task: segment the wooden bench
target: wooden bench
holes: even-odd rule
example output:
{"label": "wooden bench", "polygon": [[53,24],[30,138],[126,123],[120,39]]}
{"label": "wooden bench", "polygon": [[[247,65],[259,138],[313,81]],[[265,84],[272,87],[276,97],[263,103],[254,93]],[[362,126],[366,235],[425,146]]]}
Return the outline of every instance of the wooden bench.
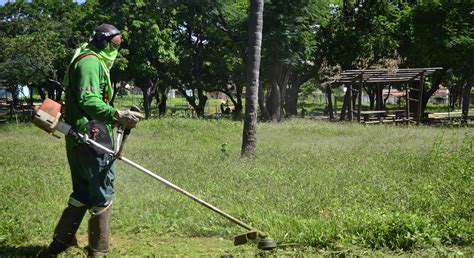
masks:
{"label": "wooden bench", "polygon": [[461,118],[462,116],[462,112],[458,111],[453,111],[455,112],[447,112],[433,113],[429,113],[428,116],[429,119],[442,119],[457,118]]}
{"label": "wooden bench", "polygon": [[397,119],[399,119],[405,116],[406,110],[387,110],[388,117],[389,116],[393,117],[393,116]]}
{"label": "wooden bench", "polygon": [[[457,123],[461,121],[463,116],[461,111],[454,111],[452,112],[444,112],[432,113],[428,113],[427,118],[428,123],[433,124]],[[468,119],[473,119],[474,117],[474,110],[469,110]]]}
{"label": "wooden bench", "polygon": [[368,122],[372,119],[369,119],[373,116],[376,116],[376,120],[381,121],[383,119],[383,115],[386,114],[386,111],[382,110],[378,110],[374,111],[361,111],[361,116],[363,117],[363,121],[366,122]]}

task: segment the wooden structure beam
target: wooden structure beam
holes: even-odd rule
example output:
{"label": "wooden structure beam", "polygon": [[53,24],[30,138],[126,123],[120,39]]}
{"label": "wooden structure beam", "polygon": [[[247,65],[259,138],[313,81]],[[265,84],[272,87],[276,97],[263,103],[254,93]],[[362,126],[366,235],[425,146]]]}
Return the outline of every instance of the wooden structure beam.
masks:
{"label": "wooden structure beam", "polygon": [[[413,111],[417,111],[413,115],[413,119],[419,124],[423,115],[421,112],[422,108],[422,104],[424,81],[426,77],[444,68],[440,67],[429,67],[427,68],[404,68],[396,70],[378,69],[350,70],[343,71],[340,78],[333,83],[337,85],[345,84],[347,88],[348,99],[348,117],[351,122],[353,119],[353,113],[356,113],[357,121],[361,123],[362,101],[362,92],[363,86],[370,87],[375,87],[376,85],[378,92],[382,90],[384,84],[404,84],[405,96],[405,117],[404,121],[409,121]],[[410,110],[410,103],[414,103],[412,107],[416,107],[416,110]],[[357,94],[357,100],[353,99],[353,94]],[[354,105],[354,100],[358,104]],[[413,94],[409,93],[413,90]],[[377,95],[380,97],[381,93]]]}

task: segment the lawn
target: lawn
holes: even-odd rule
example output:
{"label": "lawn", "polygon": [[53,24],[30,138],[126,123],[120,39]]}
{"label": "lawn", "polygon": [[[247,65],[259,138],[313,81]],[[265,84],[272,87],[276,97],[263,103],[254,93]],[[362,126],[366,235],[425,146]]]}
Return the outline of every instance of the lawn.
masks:
{"label": "lawn", "polygon": [[[306,119],[294,119],[279,123],[261,123],[258,127],[257,159],[244,161],[239,158],[241,142],[242,124],[236,121],[175,118],[145,120],[131,134],[124,151],[124,155],[172,182],[259,229],[268,232],[280,246],[274,253],[294,255],[326,254],[395,255],[405,254],[426,255],[474,255],[474,215],[474,131],[470,128],[436,128],[425,126],[369,126],[345,123],[330,123]],[[209,210],[125,164],[119,163],[113,214],[111,255],[177,255],[181,256],[254,255],[259,252],[254,245],[232,246],[233,237],[246,231]],[[49,242],[56,222],[66,204],[71,187],[63,140],[58,140],[29,124],[0,126],[0,255],[32,255]],[[81,247],[87,244],[85,220],[78,233]],[[81,254],[81,249],[72,249],[67,254]]]}

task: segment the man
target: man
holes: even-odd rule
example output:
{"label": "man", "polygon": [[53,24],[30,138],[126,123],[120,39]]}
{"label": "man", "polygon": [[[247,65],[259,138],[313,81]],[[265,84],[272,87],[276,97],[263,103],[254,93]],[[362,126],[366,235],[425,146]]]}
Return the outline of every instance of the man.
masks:
{"label": "man", "polygon": [[[110,70],[117,55],[122,39],[120,31],[112,25],[104,24],[97,27],[91,41],[82,45],[76,51],[68,68],[65,78],[66,93],[65,98],[65,111],[64,120],[79,132],[86,134],[91,138],[112,149],[112,124],[120,124],[127,128],[133,128],[143,116],[139,112],[117,110],[108,103],[112,94],[112,88],[110,80]],[[113,157],[89,146],[72,136],[66,135],[66,142],[67,156],[71,172],[73,189],[68,202],[68,206],[63,212],[54,232],[53,240],[47,251],[47,255],[57,255],[71,246],[77,245],[75,235],[87,210],[91,213],[88,226],[89,244],[87,248],[90,256],[99,256],[106,255],[108,251],[109,241],[112,199],[114,195],[114,187],[115,169]]]}

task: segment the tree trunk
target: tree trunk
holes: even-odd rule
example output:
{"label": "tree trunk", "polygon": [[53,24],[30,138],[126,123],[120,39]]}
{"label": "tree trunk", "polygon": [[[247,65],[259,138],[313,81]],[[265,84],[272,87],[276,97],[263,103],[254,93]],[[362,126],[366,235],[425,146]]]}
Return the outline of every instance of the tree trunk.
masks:
{"label": "tree trunk", "polygon": [[199,89],[197,90],[198,96],[198,103],[196,103],[196,98],[193,96],[189,96],[186,94],[186,90],[182,88],[178,88],[178,90],[186,99],[196,113],[197,117],[203,117],[204,115],[204,108],[206,104],[206,102],[208,98],[204,94],[203,90]]}
{"label": "tree trunk", "polygon": [[29,90],[30,95],[29,96],[29,105],[32,106],[33,106],[33,95],[34,91],[33,93],[34,88],[33,85],[28,84],[27,86]]}
{"label": "tree trunk", "polygon": [[109,102],[111,106],[112,105],[113,106],[115,99],[117,95],[118,90],[117,83],[115,82],[112,83],[113,89],[113,93],[112,97]]}
{"label": "tree trunk", "polygon": [[177,87],[178,91],[183,95],[191,107],[196,111],[198,109],[198,105],[196,103],[194,95],[192,96],[188,96],[185,89],[180,87]]}
{"label": "tree trunk", "polygon": [[376,110],[384,110],[384,105],[383,92],[383,88],[384,88],[383,84],[378,84],[376,87],[376,104],[375,106]]}
{"label": "tree trunk", "polygon": [[147,119],[151,117],[151,104],[153,95],[150,94],[149,91],[145,90],[142,90],[143,96],[143,103],[144,107],[145,117]]}
{"label": "tree trunk", "polygon": [[249,25],[249,39],[247,65],[247,80],[246,103],[244,122],[242,147],[241,150],[241,157],[251,158],[256,156],[257,130],[257,113],[258,97],[259,77],[261,53],[262,34],[263,22],[263,14],[264,0],[251,0],[250,6]]}
{"label": "tree trunk", "polygon": [[327,106],[327,110],[330,120],[332,121],[334,118],[333,106],[332,101],[332,91],[330,86],[327,86],[326,90],[327,100],[328,105]]}
{"label": "tree trunk", "polygon": [[[288,87],[287,92],[285,96],[285,100],[284,104],[285,112],[290,115],[297,116],[297,106],[299,98],[299,94],[301,86],[312,78],[314,77],[314,73],[306,71],[300,73],[293,71],[289,77]],[[320,63],[316,63],[314,67],[320,67]],[[316,68],[310,68],[312,70]]]}
{"label": "tree trunk", "polygon": [[463,94],[462,111],[462,117],[464,122],[467,122],[469,117],[470,96],[474,81],[474,66],[467,70],[469,71],[467,75],[467,83],[464,88]]}
{"label": "tree trunk", "polygon": [[151,105],[153,97],[154,97],[157,86],[157,82],[154,82],[150,77],[146,82],[140,83],[140,86],[139,86],[142,91],[143,97],[143,102],[145,114],[145,118],[147,119],[151,117]]}
{"label": "tree trunk", "polygon": [[271,121],[279,121],[283,118],[284,112],[284,105],[286,88],[288,84],[289,78],[291,74],[291,68],[286,65],[281,63],[281,61],[276,58],[275,59],[271,66],[271,85],[270,94],[267,100],[267,106]]}
{"label": "tree trunk", "polygon": [[290,115],[295,116],[297,116],[297,107],[298,99],[299,95],[298,95],[301,84],[299,85],[294,85],[288,89],[285,100],[285,112]]}
{"label": "tree trunk", "polygon": [[60,101],[62,97],[63,89],[64,88],[60,85],[55,85],[56,96],[55,94],[56,99],[54,100],[59,101]]}
{"label": "tree trunk", "polygon": [[55,87],[48,85],[47,87],[47,91],[48,97],[49,99],[54,100],[56,99],[56,94]]}
{"label": "tree trunk", "polygon": [[205,111],[205,106],[208,99],[208,97],[207,97],[202,89],[199,89],[197,90],[198,94],[198,106],[197,104],[198,109],[194,111],[196,111],[198,117],[204,117]]}
{"label": "tree trunk", "polygon": [[42,101],[43,102],[44,102],[46,98],[46,94],[44,90],[41,86],[37,85],[38,94],[39,94]]}
{"label": "tree trunk", "polygon": [[[409,117],[412,112],[413,114],[416,112],[417,112],[418,103],[415,101],[409,101],[409,110],[410,112]],[[408,98],[413,99],[418,99],[418,92],[416,91],[411,90],[408,95]],[[417,87],[415,83],[421,83],[419,82],[412,82],[414,81],[407,83],[408,87],[411,88],[417,88]],[[425,92],[422,94],[426,94]]]}
{"label": "tree trunk", "polygon": [[375,101],[376,91],[375,91],[372,89],[366,88],[364,87],[368,95],[369,99],[369,108],[370,110],[374,110],[375,106]]}
{"label": "tree trunk", "polygon": [[18,92],[18,87],[16,86],[14,87],[12,87],[8,88],[8,90],[11,94],[12,95],[12,99],[14,106],[18,105],[19,101]]}
{"label": "tree trunk", "polygon": [[[55,97],[53,99],[50,95],[50,98],[58,102],[61,101],[63,90],[64,92],[64,87],[61,81],[58,77],[56,71],[54,71],[53,74],[52,78],[47,78],[48,83],[49,81],[48,89],[51,89],[51,90],[53,94],[51,95]],[[48,96],[49,94],[49,90],[48,91]]]}
{"label": "tree trunk", "polygon": [[234,103],[235,110],[234,111],[235,113],[240,115],[242,112],[243,108],[242,99],[243,85],[240,85],[236,87],[236,103]]}
{"label": "tree trunk", "polygon": [[158,104],[158,108],[159,114],[160,116],[164,116],[166,114],[167,100],[167,95],[168,91],[167,90],[162,88],[162,89],[159,90],[159,95],[157,98]]}
{"label": "tree trunk", "polygon": [[272,79],[270,91],[270,93],[267,99],[266,107],[269,114],[269,119],[272,121],[279,121],[281,118],[281,110],[280,105],[281,107],[281,102],[280,91],[279,86],[275,79]]}
{"label": "tree trunk", "polygon": [[340,117],[340,121],[344,121],[345,119],[346,113],[348,109],[349,104],[350,96],[349,88],[347,87],[348,90],[346,92],[344,96],[343,104],[341,110]]}
{"label": "tree trunk", "polygon": [[7,92],[8,90],[11,94],[12,96],[12,102],[10,103],[10,107],[9,111],[10,115],[10,120],[13,120],[13,118],[15,110],[15,106],[17,106],[19,102],[17,86],[13,86],[15,87],[8,87]]}
{"label": "tree trunk", "polygon": [[458,104],[458,102],[462,94],[461,93],[464,83],[464,79],[460,79],[455,84],[450,87],[449,88],[449,110],[452,111],[456,108],[456,104]]}
{"label": "tree trunk", "polygon": [[[421,114],[423,114],[425,110],[429,100],[434,93],[439,89],[439,86],[443,80],[446,73],[443,69],[442,73],[436,76],[433,76],[433,82],[430,89],[428,91],[424,91],[422,97],[422,101]],[[413,108],[411,107],[410,106],[410,110],[417,110],[416,103],[414,103],[415,105]],[[417,99],[417,95],[416,93],[413,97]],[[417,82],[415,83],[419,83],[421,82]]]}
{"label": "tree trunk", "polygon": [[266,105],[265,98],[265,94],[262,82],[259,82],[258,91],[258,104],[260,109],[261,115],[261,119],[264,121],[266,121],[270,119],[270,116]]}
{"label": "tree trunk", "polygon": [[285,107],[286,90],[288,83],[289,76],[288,74],[288,78],[284,84],[279,83],[280,95],[280,117],[279,121],[285,116],[285,112],[284,105]]}

